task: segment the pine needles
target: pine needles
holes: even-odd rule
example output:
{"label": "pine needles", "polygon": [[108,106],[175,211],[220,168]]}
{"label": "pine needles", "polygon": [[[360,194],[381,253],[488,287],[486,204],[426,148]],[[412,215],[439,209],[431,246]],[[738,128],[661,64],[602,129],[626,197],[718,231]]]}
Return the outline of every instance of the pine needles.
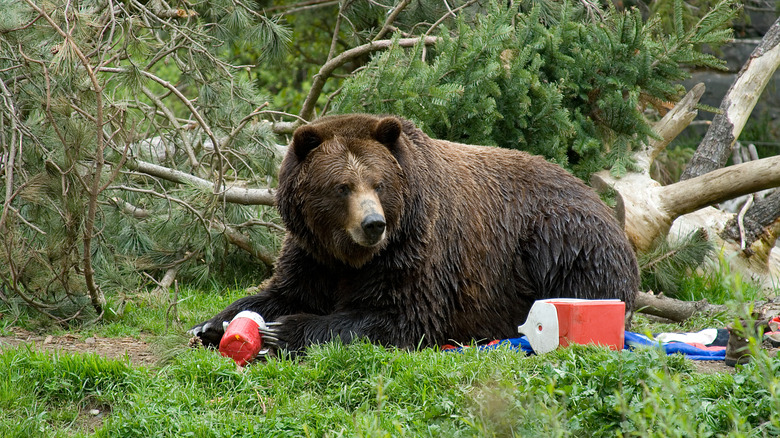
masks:
{"label": "pine needles", "polygon": [[676,296],[680,290],[679,286],[684,278],[691,275],[696,269],[700,267],[711,254],[714,248],[712,243],[707,239],[707,234],[703,229],[699,229],[682,238],[672,240],[664,238],[658,240],[651,250],[639,255],[638,260],[641,272],[641,284],[643,290],[651,290],[657,292],[662,292],[670,296]]}
{"label": "pine needles", "polygon": [[69,3],[0,0],[3,13],[0,22],[0,164],[2,170],[3,214],[0,223],[0,300],[20,300],[61,322],[77,316],[95,319],[104,311],[97,304],[94,311],[78,308],[85,294],[100,298],[104,292],[136,290],[148,281],[139,268],[154,276],[176,267],[182,280],[204,284],[231,265],[241,272],[228,276],[230,284],[252,272],[257,281],[268,271],[264,263],[229,243],[238,236],[253,235],[257,244],[277,248],[281,237],[253,220],[274,221],[274,213],[266,206],[224,206],[214,194],[224,187],[204,193],[203,189],[137,173],[125,166],[143,159],[171,170],[230,187],[240,181],[267,187],[272,184],[279,157],[271,128],[255,119],[267,99],[245,75],[246,66],[232,66],[232,51],[251,45],[266,51],[268,59],[277,59],[289,40],[289,33],[280,23],[234,1],[220,0],[193,5],[194,9],[166,9],[164,2],[127,1],[108,5],[92,1]]}
{"label": "pine needles", "polygon": [[721,43],[730,38],[730,31],[724,27],[737,11],[733,1],[724,1],[694,25],[686,27],[679,7],[675,9],[675,34],[668,36],[660,34],[657,19],[645,23],[637,10],[619,12],[614,7],[594,13],[579,3],[546,2],[521,2],[513,9],[491,3],[486,14],[469,19],[461,17],[453,29],[440,27],[441,42],[421,61],[422,50],[404,51],[397,49],[376,56],[362,72],[348,80],[335,106],[335,112],[398,113],[410,118],[434,136],[451,140],[527,150],[566,166],[585,179],[593,172],[608,167],[619,175],[631,168],[630,154],[637,145],[654,136],[643,113],[647,96],[663,101],[675,101],[682,91],[675,82],[687,75],[685,66],[721,66],[720,60],[698,50],[702,44]]}

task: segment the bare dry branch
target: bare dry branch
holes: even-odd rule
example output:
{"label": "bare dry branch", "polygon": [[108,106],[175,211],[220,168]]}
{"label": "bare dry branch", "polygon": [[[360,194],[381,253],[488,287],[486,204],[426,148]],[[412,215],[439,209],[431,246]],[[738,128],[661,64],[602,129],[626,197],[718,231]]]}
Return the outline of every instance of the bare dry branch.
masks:
{"label": "bare dry branch", "polygon": [[219,198],[227,202],[244,205],[274,205],[274,195],[271,189],[256,189],[236,187],[227,187],[222,190],[216,190],[213,183],[209,181],[195,176],[188,173],[146,162],[139,160],[128,160],[127,167],[133,170],[140,172],[169,181],[184,184],[189,184],[195,187],[215,193]]}
{"label": "bare dry branch", "polygon": [[409,4],[412,0],[402,0],[392,11],[388,16],[382,28],[372,40],[373,41],[381,40],[383,38],[392,30],[392,25],[398,16]]}
{"label": "bare dry branch", "polygon": [[696,106],[704,93],[706,88],[703,83],[698,83],[659,121],[653,126],[653,130],[661,138],[657,140],[652,139],[646,147],[639,153],[635,154],[636,163],[645,171],[649,171],[651,165],[657,157],[669,144],[673,140],[691,123],[698,113]]}
{"label": "bare dry branch", "polygon": [[638,312],[644,313],[665,318],[673,321],[680,322],[684,321],[694,315],[703,313],[713,315],[726,312],[729,309],[723,305],[718,305],[710,304],[707,300],[695,301],[683,301],[664,296],[663,294],[656,294],[644,292],[639,292],[636,297],[635,306]]}

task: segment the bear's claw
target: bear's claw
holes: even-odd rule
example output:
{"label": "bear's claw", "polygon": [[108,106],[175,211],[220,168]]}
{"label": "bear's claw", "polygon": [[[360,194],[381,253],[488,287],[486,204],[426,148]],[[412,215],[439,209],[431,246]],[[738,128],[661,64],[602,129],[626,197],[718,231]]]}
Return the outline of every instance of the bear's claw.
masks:
{"label": "bear's claw", "polygon": [[262,336],[263,342],[265,344],[267,344],[275,349],[279,347],[280,341],[279,334],[275,327],[277,327],[281,324],[277,322],[266,322],[266,328],[260,328],[259,331]]}
{"label": "bear's claw", "polygon": [[[218,348],[221,340],[230,322],[231,321],[222,321],[221,325],[216,321],[211,320],[194,326],[186,332],[195,337],[199,338],[204,346],[214,348]],[[263,354],[268,352],[268,350],[278,350],[280,346],[286,345],[279,333],[278,329],[282,323],[276,322],[267,322],[264,327],[258,328],[262,338],[264,346]]]}
{"label": "bear's claw", "polygon": [[227,325],[230,322],[223,322],[220,328],[218,323],[212,321],[207,321],[191,328],[187,333],[193,336],[200,338],[204,346],[214,348],[218,347],[219,343]]}

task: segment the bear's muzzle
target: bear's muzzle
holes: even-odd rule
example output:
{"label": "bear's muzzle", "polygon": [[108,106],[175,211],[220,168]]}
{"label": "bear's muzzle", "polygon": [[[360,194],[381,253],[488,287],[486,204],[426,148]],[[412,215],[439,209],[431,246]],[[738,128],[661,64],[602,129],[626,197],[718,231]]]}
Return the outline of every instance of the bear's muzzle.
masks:
{"label": "bear's muzzle", "polygon": [[381,243],[386,235],[387,224],[381,204],[375,192],[371,191],[365,191],[360,193],[356,193],[351,201],[350,212],[350,219],[348,220],[347,229],[354,242],[363,247],[373,247]]}

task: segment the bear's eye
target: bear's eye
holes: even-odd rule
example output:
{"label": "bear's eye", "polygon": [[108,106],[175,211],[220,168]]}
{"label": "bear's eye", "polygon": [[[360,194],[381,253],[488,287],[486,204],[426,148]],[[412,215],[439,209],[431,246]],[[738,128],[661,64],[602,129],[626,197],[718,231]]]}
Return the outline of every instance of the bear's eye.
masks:
{"label": "bear's eye", "polygon": [[338,195],[342,197],[345,197],[349,194],[350,190],[348,185],[346,184],[342,184],[338,186],[337,185],[336,191]]}
{"label": "bear's eye", "polygon": [[382,183],[377,183],[374,188],[374,190],[377,194],[381,193],[384,189],[384,184]]}

